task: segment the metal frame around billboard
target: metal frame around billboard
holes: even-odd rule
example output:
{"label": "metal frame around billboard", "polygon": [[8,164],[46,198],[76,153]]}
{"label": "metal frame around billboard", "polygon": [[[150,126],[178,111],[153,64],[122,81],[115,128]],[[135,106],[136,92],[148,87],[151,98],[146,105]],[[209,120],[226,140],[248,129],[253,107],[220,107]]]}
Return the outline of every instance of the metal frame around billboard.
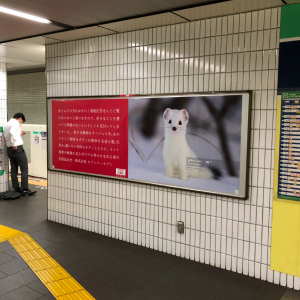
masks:
{"label": "metal frame around billboard", "polygon": [[[178,190],[185,190],[219,196],[223,196],[235,198],[242,200],[247,200],[249,196],[248,192],[249,188],[249,171],[250,149],[250,132],[251,116],[250,112],[252,97],[252,91],[236,91],[232,92],[221,92],[199,93],[170,94],[128,95],[114,95],[106,96],[97,95],[93,96],[63,97],[47,97],[47,103],[46,107],[47,113],[47,128],[48,136],[47,167],[48,171],[56,171],[58,172],[106,178],[112,180],[118,180],[135,183],[140,183],[154,186],[170,188]],[[242,103],[242,118],[240,162],[240,190],[244,191],[239,195],[192,188],[188,188],[181,186],[164,184],[140,180],[95,174],[58,169],[52,167],[52,111],[51,106],[52,100],[79,100],[116,99],[142,98],[183,97],[216,96],[242,95],[248,95],[247,103]]]}

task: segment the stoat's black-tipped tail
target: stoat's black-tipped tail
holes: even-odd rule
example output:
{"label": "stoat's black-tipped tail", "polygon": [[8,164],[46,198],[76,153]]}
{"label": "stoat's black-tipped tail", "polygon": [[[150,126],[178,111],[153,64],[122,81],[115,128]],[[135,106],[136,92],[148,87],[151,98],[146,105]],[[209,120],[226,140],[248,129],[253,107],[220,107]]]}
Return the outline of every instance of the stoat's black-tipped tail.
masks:
{"label": "stoat's black-tipped tail", "polygon": [[223,175],[221,171],[222,170],[220,170],[217,168],[213,166],[210,166],[209,169],[212,173],[213,175],[213,179],[218,180],[222,177],[223,177]]}

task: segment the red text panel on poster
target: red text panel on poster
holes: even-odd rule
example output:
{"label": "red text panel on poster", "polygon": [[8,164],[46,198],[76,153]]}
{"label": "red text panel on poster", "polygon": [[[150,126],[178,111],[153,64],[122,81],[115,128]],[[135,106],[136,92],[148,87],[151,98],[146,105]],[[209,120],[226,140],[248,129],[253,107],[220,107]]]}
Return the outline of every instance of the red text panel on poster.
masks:
{"label": "red text panel on poster", "polygon": [[53,142],[52,156],[53,168],[57,169],[102,175],[128,178],[128,99],[95,99],[91,100],[52,100],[52,138]]}

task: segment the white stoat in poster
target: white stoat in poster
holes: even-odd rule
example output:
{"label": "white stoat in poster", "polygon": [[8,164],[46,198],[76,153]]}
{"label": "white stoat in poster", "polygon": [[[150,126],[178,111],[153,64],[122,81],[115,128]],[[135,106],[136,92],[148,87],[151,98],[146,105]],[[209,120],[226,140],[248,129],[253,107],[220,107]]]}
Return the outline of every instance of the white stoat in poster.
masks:
{"label": "white stoat in poster", "polygon": [[186,109],[178,110],[173,110],[168,108],[164,111],[163,116],[165,131],[165,137],[163,149],[163,155],[167,176],[172,178],[177,177],[182,180],[186,180],[190,177],[212,179],[217,179],[221,177],[221,171],[214,167],[195,169],[188,169],[187,164],[187,158],[197,158],[195,154],[188,144],[186,138],[186,132],[189,119],[189,115]]}

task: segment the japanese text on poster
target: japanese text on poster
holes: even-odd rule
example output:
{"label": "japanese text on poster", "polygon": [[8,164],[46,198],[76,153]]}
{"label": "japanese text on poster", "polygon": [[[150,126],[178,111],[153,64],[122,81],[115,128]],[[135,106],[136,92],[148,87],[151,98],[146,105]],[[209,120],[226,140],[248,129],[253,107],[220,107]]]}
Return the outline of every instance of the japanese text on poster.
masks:
{"label": "japanese text on poster", "polygon": [[59,169],[111,176],[128,178],[128,99],[94,99],[92,100],[54,100],[52,103],[52,112],[53,168]]}

